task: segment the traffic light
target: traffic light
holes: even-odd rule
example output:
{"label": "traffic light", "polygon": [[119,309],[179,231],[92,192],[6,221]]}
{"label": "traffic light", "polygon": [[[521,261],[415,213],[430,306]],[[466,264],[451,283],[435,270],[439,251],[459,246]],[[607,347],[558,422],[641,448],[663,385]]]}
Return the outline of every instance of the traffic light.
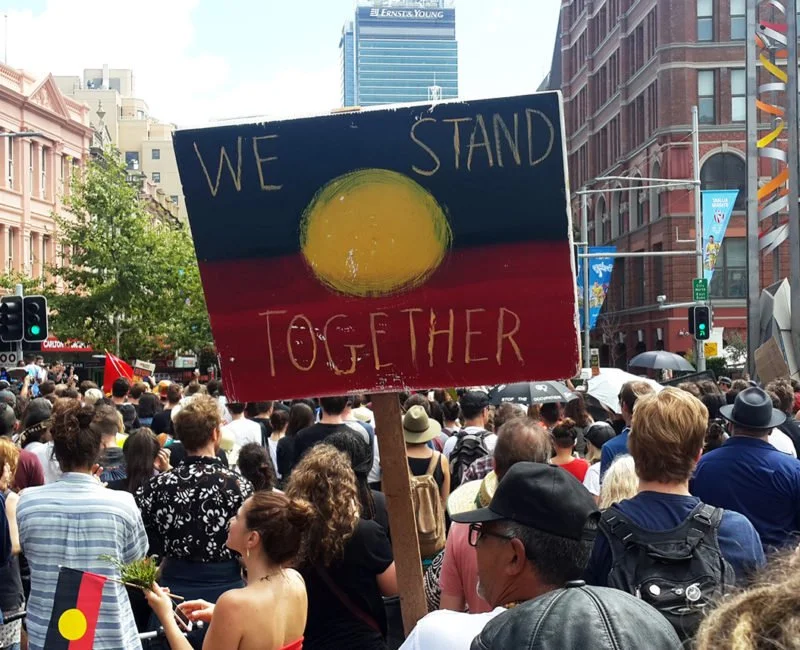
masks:
{"label": "traffic light", "polygon": [[23,312],[24,340],[31,342],[39,342],[47,340],[48,334],[47,299],[43,296],[25,296],[23,300]]}
{"label": "traffic light", "polygon": [[696,340],[701,341],[710,339],[711,331],[712,327],[711,322],[711,308],[708,306],[694,306],[694,322],[695,330],[694,335]]}
{"label": "traffic light", "polygon": [[14,295],[12,296],[5,296],[0,299],[0,341],[7,342],[16,342],[23,339],[23,330],[22,307],[23,297]]}

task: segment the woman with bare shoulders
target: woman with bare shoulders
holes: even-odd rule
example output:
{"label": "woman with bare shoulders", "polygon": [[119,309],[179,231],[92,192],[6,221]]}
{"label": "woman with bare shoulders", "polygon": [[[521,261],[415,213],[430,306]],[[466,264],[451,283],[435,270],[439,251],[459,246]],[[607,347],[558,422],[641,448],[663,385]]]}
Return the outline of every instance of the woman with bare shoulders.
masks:
{"label": "woman with bare shoulders", "polygon": [[[259,491],[245,501],[231,522],[226,546],[240,554],[247,574],[247,586],[227,591],[214,604],[201,600],[188,601],[177,606],[193,622],[202,621],[209,626],[203,645],[203,650],[301,650],[308,606],[305,584],[300,574],[288,566],[298,553],[304,532],[314,518],[318,516],[313,506],[305,500],[288,498],[279,492]],[[171,650],[191,650],[191,644],[183,635],[174,617],[169,592],[154,583],[152,591],[146,592],[147,599],[164,628]]]}

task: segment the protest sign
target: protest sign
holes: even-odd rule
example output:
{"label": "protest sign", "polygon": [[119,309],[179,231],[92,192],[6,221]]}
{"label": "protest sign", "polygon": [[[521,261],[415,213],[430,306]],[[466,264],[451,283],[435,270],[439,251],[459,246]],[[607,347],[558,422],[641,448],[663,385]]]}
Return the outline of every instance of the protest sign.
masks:
{"label": "protest sign", "polygon": [[575,376],[578,366],[575,290],[560,94],[544,93],[500,99],[394,107],[300,119],[177,131],[175,148],[213,330],[228,398],[236,401],[395,390],[413,387],[480,385]]}

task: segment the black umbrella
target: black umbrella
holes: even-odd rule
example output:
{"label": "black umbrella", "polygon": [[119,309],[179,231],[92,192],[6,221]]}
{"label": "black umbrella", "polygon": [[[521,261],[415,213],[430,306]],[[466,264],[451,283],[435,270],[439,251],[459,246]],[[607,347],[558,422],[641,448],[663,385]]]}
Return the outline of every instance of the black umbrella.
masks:
{"label": "black umbrella", "polygon": [[509,402],[524,405],[541,404],[557,402],[566,402],[576,397],[566,385],[557,381],[545,381],[541,382],[525,382],[513,384],[505,384],[497,385],[489,391],[489,398],[492,405],[499,405],[505,402]]}
{"label": "black umbrella", "polygon": [[662,351],[650,351],[644,352],[632,358],[628,366],[635,367],[655,369],[667,369],[677,371],[683,371],[694,372],[695,368],[682,356],[669,352],[661,350]]}

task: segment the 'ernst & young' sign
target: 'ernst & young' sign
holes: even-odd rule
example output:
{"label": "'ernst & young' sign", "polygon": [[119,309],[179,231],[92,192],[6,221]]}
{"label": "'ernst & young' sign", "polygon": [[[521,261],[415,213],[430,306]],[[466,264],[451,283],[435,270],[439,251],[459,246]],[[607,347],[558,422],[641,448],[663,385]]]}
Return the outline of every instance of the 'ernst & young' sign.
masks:
{"label": "'ernst & young' sign", "polygon": [[372,8],[369,13],[369,17],[386,18],[425,19],[444,19],[444,11],[440,10],[404,9]]}

